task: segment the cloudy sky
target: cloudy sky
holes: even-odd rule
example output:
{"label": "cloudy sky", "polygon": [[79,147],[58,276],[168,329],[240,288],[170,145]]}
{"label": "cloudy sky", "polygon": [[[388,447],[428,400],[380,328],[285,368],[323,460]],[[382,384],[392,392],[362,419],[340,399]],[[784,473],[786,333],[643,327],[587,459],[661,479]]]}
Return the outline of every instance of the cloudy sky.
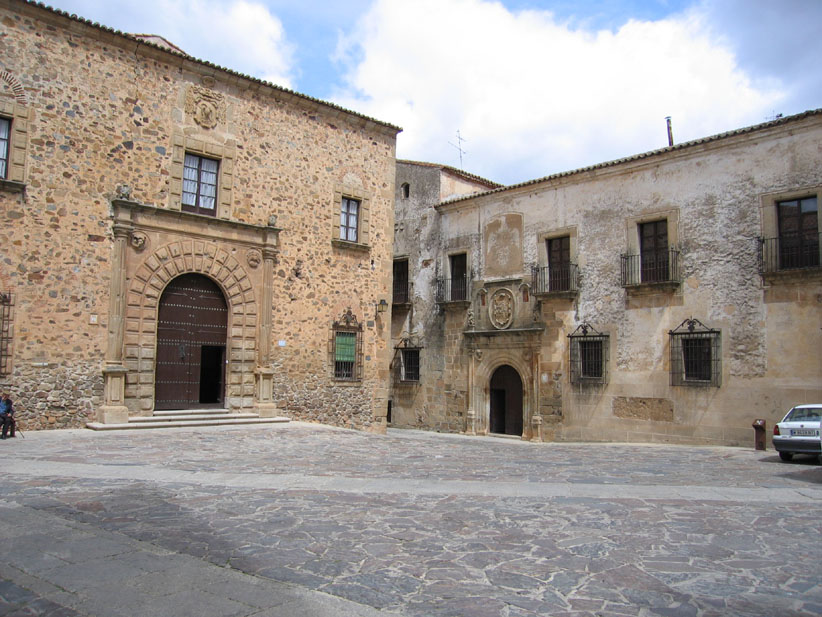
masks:
{"label": "cloudy sky", "polygon": [[[403,127],[398,140],[398,157],[448,164],[505,184],[514,183],[667,146],[665,116],[672,116],[674,139],[681,142],[766,121],[779,114],[787,115],[822,107],[822,0],[479,0],[77,0],[45,0],[51,6],[126,32],[160,34],[194,56]],[[463,145],[462,164],[455,144]]]}

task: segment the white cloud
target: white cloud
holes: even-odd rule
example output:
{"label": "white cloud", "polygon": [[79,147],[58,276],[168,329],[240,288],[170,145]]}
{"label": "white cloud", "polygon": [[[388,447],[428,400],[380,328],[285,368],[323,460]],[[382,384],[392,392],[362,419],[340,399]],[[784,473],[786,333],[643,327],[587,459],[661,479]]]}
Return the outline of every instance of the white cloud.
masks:
{"label": "white cloud", "polygon": [[510,12],[499,3],[482,0],[377,0],[341,48],[348,65],[348,91],[335,97],[339,104],[402,126],[397,156],[458,165],[458,153],[448,142],[454,142],[457,128],[466,139],[465,169],[501,182],[515,182],[666,146],[665,116],[673,116],[675,140],[683,141],[762,121],[779,104],[781,93],[758,87],[739,69],[731,52],[715,37],[711,38],[700,14],[696,11],[657,22],[630,21],[615,32],[574,30],[543,11]]}

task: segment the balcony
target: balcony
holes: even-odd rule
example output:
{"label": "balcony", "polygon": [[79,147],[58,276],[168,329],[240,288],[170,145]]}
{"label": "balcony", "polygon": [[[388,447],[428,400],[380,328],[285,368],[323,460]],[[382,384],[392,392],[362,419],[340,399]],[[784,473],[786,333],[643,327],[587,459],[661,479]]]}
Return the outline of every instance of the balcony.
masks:
{"label": "balcony", "polygon": [[411,301],[410,285],[408,280],[397,280],[395,277],[393,284],[392,305],[402,307],[409,305]]}
{"label": "balcony", "polygon": [[784,234],[775,238],[758,238],[759,270],[761,275],[773,274],[785,272],[796,272],[806,270],[818,270],[820,266],[820,242],[822,234],[816,233],[807,233],[788,235]]}
{"label": "balcony", "polygon": [[667,251],[653,252],[636,255],[621,255],[621,285],[626,288],[643,287],[676,287],[681,283],[680,251],[676,249],[670,249]]}
{"label": "balcony", "polygon": [[574,297],[578,294],[579,284],[579,270],[577,264],[567,263],[556,266],[538,267],[532,267],[532,288],[534,295],[540,295],[560,297]]}
{"label": "balcony", "polygon": [[437,279],[437,286],[436,299],[437,303],[468,303],[469,299],[469,280],[466,276],[450,279]]}

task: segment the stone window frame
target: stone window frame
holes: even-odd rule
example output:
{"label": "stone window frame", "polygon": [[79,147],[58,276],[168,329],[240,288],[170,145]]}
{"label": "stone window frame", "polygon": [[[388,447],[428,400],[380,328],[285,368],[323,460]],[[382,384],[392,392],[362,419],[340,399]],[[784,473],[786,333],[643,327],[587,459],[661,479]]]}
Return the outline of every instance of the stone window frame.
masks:
{"label": "stone window frame", "polygon": [[217,198],[215,218],[224,219],[231,219],[234,182],[234,168],[237,150],[236,145],[232,140],[222,144],[218,144],[196,137],[179,134],[175,134],[172,139],[172,150],[170,192],[170,209],[182,211],[182,197],[184,165],[185,155],[190,154],[218,161]]}
{"label": "stone window frame", "polygon": [[408,199],[410,196],[410,184],[407,182],[405,182],[401,184],[400,189],[401,198],[404,199]]}
{"label": "stone window frame", "polygon": [[[623,257],[635,256],[639,257],[641,253],[640,227],[642,224],[665,220],[667,225],[668,251],[678,251],[680,246],[679,229],[680,212],[678,207],[662,210],[645,211],[626,219],[626,250]],[[658,282],[644,282],[640,281],[631,282],[626,288],[634,287],[665,286],[675,286],[679,284],[677,280]]]}
{"label": "stone window frame", "polygon": [[14,100],[6,100],[0,99],[0,116],[10,122],[9,146],[6,175],[0,179],[0,189],[9,192],[21,192],[25,191],[26,175],[26,166],[29,136],[29,109],[24,105]]}
{"label": "stone window frame", "polygon": [[[548,245],[548,241],[564,237],[569,237],[569,262],[572,267],[579,269],[578,227],[574,225],[541,232],[537,234],[537,265],[538,271],[536,275],[542,281],[542,274],[549,265]],[[566,295],[575,296],[577,292],[577,281],[573,280],[570,290],[564,291],[558,291],[544,292],[554,296],[564,296]],[[537,281],[532,281],[534,290],[538,288]]]}
{"label": "stone window frame", "polygon": [[13,311],[14,305],[14,294],[10,292],[2,292],[0,295],[0,376],[5,376],[10,375],[12,371],[13,345],[13,331],[14,315]]}
{"label": "stone window frame", "polygon": [[[816,196],[817,202],[817,228],[822,234],[822,184],[808,187],[771,193],[760,194],[760,216],[761,230],[760,247],[765,240],[779,238],[778,203],[786,201]],[[787,269],[774,268],[763,270],[763,264],[759,264],[762,274],[766,274],[776,280],[782,276],[791,276],[807,274],[819,270]],[[820,242],[820,263],[822,263],[822,242]]]}
{"label": "stone window frame", "polygon": [[[341,248],[366,251],[370,251],[370,229],[371,199],[362,192],[348,188],[337,187],[333,195],[332,240],[332,245]],[[341,216],[343,199],[355,200],[359,202],[357,243],[340,239]]]}

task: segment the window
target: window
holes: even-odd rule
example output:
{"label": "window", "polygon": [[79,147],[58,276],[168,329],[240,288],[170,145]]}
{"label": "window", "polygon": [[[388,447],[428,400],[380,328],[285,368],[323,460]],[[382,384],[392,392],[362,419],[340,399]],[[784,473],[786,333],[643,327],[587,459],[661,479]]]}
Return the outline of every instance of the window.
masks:
{"label": "window", "polygon": [[182,196],[182,210],[216,217],[217,182],[219,165],[218,161],[186,152],[184,162]]}
{"label": "window", "polygon": [[401,352],[402,365],[401,374],[401,381],[406,381],[417,382],[420,378],[420,354],[419,349],[402,349]]}
{"label": "window", "polygon": [[408,259],[396,259],[393,263],[393,304],[406,304],[410,302],[409,276],[408,267]]}
{"label": "window", "polygon": [[349,308],[339,321],[333,322],[331,348],[335,379],[346,381],[357,381],[361,380],[362,360],[362,329],[356,318]]}
{"label": "window", "polygon": [[571,287],[570,239],[570,236],[563,236],[563,237],[547,239],[546,245],[548,260],[548,282],[547,291],[553,292],[560,291],[569,291]]}
{"label": "window", "polygon": [[410,195],[410,185],[407,183],[403,183],[401,186],[401,195],[403,199],[408,199]]}
{"label": "window", "polygon": [[11,351],[12,331],[11,327],[12,323],[12,316],[13,298],[11,293],[0,293],[0,375],[8,375],[11,371]]}
{"label": "window", "polygon": [[583,323],[569,336],[570,342],[570,375],[571,383],[580,384],[607,384],[607,372],[609,348],[609,335],[598,332],[589,324]]}
{"label": "window", "polygon": [[641,282],[660,282],[669,280],[669,267],[667,219],[639,224]]}
{"label": "window", "polygon": [[669,332],[671,353],[670,363],[671,375],[671,385],[678,386],[719,386],[721,382],[721,360],[720,331],[707,328],[697,319],[687,319],[675,329]]}
{"label": "window", "polygon": [[777,213],[779,237],[779,263],[780,269],[793,269],[819,266],[820,262],[819,248],[818,207],[816,196],[808,197],[777,202]]}
{"label": "window", "polygon": [[446,296],[452,301],[463,301],[467,299],[467,254],[461,253],[449,256],[450,274],[450,293]]}
{"label": "window", "polygon": [[9,150],[11,130],[11,121],[5,118],[0,118],[0,179],[5,179],[8,175]]}
{"label": "window", "polygon": [[340,234],[340,239],[349,242],[358,242],[358,224],[360,205],[359,200],[343,197],[341,201]]}

